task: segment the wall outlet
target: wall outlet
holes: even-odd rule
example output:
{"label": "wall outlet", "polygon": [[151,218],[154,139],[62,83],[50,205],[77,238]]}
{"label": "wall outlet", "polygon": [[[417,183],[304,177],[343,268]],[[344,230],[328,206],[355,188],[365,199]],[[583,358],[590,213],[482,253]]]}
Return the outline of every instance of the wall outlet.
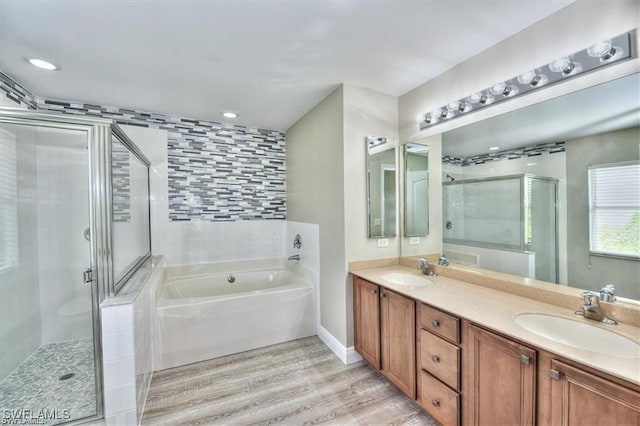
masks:
{"label": "wall outlet", "polygon": [[410,237],[409,242],[410,245],[416,245],[420,244],[420,237]]}
{"label": "wall outlet", "polygon": [[388,247],[389,245],[389,239],[387,238],[382,238],[377,240],[377,247],[380,248]]}
{"label": "wall outlet", "polygon": [[381,219],[377,218],[375,218],[374,221],[374,226],[380,226],[381,224]]}

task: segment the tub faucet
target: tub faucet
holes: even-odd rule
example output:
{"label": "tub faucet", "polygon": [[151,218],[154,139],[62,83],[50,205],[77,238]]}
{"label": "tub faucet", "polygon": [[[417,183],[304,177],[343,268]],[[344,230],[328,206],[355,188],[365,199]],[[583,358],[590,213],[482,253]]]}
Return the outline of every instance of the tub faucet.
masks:
{"label": "tub faucet", "polygon": [[606,316],[601,309],[599,302],[599,298],[600,294],[596,292],[590,291],[586,291],[581,294],[584,298],[584,302],[581,306],[581,310],[577,311],[575,315],[581,315],[586,318],[601,322],[606,324],[613,325],[617,324],[616,321],[607,317]]}
{"label": "tub faucet", "polygon": [[289,261],[300,261],[300,255],[298,254],[290,256],[288,258]]}
{"label": "tub faucet", "polygon": [[417,268],[421,270],[424,275],[433,276],[437,276],[437,275],[430,264],[429,263],[427,259],[422,258],[418,258],[419,264]]}

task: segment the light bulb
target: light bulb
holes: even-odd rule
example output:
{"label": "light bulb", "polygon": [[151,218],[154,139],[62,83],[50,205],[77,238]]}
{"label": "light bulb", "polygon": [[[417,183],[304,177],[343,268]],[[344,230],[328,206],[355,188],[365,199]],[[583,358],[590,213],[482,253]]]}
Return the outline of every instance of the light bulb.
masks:
{"label": "light bulb", "polygon": [[517,81],[521,84],[529,84],[533,81],[536,76],[536,72],[532,70],[521,74],[517,77]]}
{"label": "light bulb", "polygon": [[549,64],[549,69],[554,72],[564,72],[567,68],[571,66],[571,61],[568,57],[564,56],[566,57],[559,58],[555,60]]}
{"label": "light bulb", "polygon": [[506,97],[512,97],[518,94],[519,92],[519,88],[513,85],[509,85],[511,86],[508,86],[503,90],[502,95]]}
{"label": "light bulb", "polygon": [[494,96],[490,94],[488,94],[482,96],[479,102],[483,105],[487,105],[492,104],[495,100]]}
{"label": "light bulb", "polygon": [[461,104],[458,109],[459,112],[463,113],[471,111],[473,108],[473,107],[470,102],[466,102],[462,104]]}
{"label": "light bulb", "polygon": [[482,97],[482,93],[478,92],[477,92],[468,96],[468,101],[472,103],[479,103]]}
{"label": "light bulb", "polygon": [[495,84],[490,88],[490,92],[494,95],[498,95],[503,93],[507,86],[506,85],[504,82],[500,82],[500,83]]}
{"label": "light bulb", "polygon": [[541,75],[536,75],[530,83],[531,87],[540,87],[548,83],[548,81],[549,81],[547,76],[543,74],[539,74]]}
{"label": "light bulb", "polygon": [[454,111],[451,108],[447,108],[444,112],[443,110],[442,117],[444,119],[449,119],[454,117],[455,115]]}
{"label": "light bulb", "polygon": [[565,56],[555,60],[549,64],[549,69],[554,72],[561,72],[565,77],[567,76],[576,74],[582,71],[582,66],[576,62],[572,62],[569,57]]}
{"label": "light bulb", "polygon": [[611,41],[609,40],[606,40],[596,43],[588,48],[587,52],[589,56],[599,58],[603,58],[605,55],[609,54],[612,48]]}
{"label": "light bulb", "polygon": [[457,101],[454,101],[448,104],[448,108],[452,110],[459,110],[461,103]]}

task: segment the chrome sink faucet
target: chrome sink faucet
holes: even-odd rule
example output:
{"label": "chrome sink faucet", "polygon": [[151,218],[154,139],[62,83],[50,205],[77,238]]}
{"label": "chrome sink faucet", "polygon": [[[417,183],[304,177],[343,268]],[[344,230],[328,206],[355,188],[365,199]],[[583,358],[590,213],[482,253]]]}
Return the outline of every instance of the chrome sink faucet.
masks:
{"label": "chrome sink faucet", "polygon": [[607,317],[606,316],[601,309],[599,301],[600,299],[600,293],[595,292],[591,291],[586,291],[581,294],[584,298],[584,302],[581,306],[581,310],[576,312],[576,315],[582,315],[586,318],[602,322],[603,323],[613,325],[617,324],[616,321]]}
{"label": "chrome sink faucet", "polygon": [[430,264],[429,263],[427,259],[422,258],[418,258],[419,264],[417,268],[421,270],[424,275],[432,276],[433,277],[437,276],[437,275]]}

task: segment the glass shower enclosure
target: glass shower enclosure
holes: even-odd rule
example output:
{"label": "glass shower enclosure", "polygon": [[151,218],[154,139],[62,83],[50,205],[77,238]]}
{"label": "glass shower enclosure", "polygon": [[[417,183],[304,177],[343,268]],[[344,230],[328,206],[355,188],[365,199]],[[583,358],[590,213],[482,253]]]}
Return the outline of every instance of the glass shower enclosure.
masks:
{"label": "glass shower enclosure", "polygon": [[557,179],[524,174],[474,179],[457,180],[443,183],[443,230],[444,242],[468,246],[526,253],[534,255],[535,269],[535,279],[558,283],[558,242]]}
{"label": "glass shower enclosure", "polygon": [[[0,416],[2,424],[56,424],[102,418],[103,408],[99,306],[104,298],[113,295],[131,273],[150,256],[148,209],[148,162],[121,130],[109,120],[88,119],[9,109],[0,109]],[[143,240],[134,256],[121,255],[124,249],[114,246],[114,229],[134,206],[147,214],[140,232]],[[122,182],[133,182],[134,173],[141,176],[138,192],[125,185],[117,185],[119,172]],[[114,273],[114,257],[118,264],[117,277]],[[123,161],[113,161],[114,151]],[[120,170],[123,163],[129,164],[126,172]],[[123,193],[128,203],[122,203]]]}

